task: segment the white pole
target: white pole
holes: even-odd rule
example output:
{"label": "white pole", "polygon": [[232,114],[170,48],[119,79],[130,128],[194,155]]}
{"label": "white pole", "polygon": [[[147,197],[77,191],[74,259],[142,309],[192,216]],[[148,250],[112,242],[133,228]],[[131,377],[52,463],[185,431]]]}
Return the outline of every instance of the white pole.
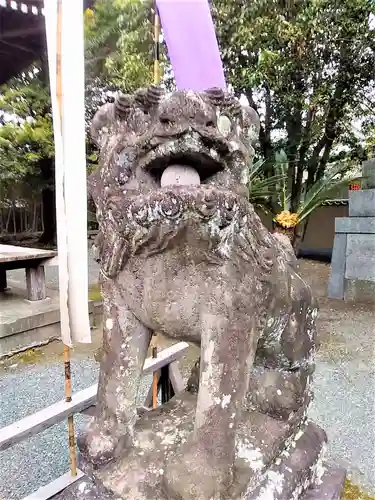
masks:
{"label": "white pole", "polygon": [[57,228],[59,272],[60,308],[61,334],[64,345],[70,346],[75,342],[91,342],[88,308],[88,266],[87,243],[87,206],[84,105],[84,59],[83,4],[82,0],[62,0],[61,53],[62,85],[61,112],[62,119],[60,122],[60,110],[57,98],[56,61],[57,46],[56,41],[57,11],[57,0],[48,0],[45,4],[45,11],[50,83],[54,127]]}
{"label": "white pole", "polygon": [[84,31],[83,0],[63,0],[62,19],[62,76],[63,98],[63,142],[65,181],[64,185],[67,229],[68,263],[69,280],[68,287],[68,304],[70,319],[70,326],[72,341],[79,342],[91,342],[88,306],[88,249],[87,226],[87,185],[86,162],[85,111],[84,47]]}

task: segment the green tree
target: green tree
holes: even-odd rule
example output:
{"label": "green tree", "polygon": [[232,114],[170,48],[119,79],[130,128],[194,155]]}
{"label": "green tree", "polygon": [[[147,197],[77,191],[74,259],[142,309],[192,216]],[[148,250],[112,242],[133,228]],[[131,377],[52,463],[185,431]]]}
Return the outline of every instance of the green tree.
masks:
{"label": "green tree", "polygon": [[[5,198],[5,191],[16,196],[25,182],[34,185],[41,194],[44,208],[44,233],[40,239],[44,244],[55,240],[56,229],[54,183],[54,152],[51,105],[45,65],[40,72],[38,61],[28,71],[8,82],[0,91],[0,160],[1,198]],[[85,61],[87,81],[86,104],[88,123],[100,105],[110,98],[115,90],[120,89],[125,92],[130,92],[139,87],[151,83],[152,75],[152,18],[151,3],[139,0],[97,0],[94,10],[86,9],[85,17],[86,56]],[[88,142],[88,163],[95,162],[96,152]]]}
{"label": "green tree", "polygon": [[[328,163],[346,157],[358,158],[360,154],[359,141],[353,132],[352,122],[357,118],[363,98],[374,85],[375,49],[375,31],[372,23],[375,10],[374,0],[255,0],[251,2],[243,0],[213,0],[213,9],[227,80],[233,87],[236,94],[245,94],[251,106],[259,112],[262,122],[260,137],[261,152],[266,162],[266,175],[273,175],[275,168],[275,153],[281,149],[286,152],[288,167],[288,190],[291,194],[291,208],[294,212],[299,206],[303,190],[309,189],[324,176]],[[304,176],[308,177],[304,186]]]}
{"label": "green tree", "polygon": [[152,83],[153,44],[152,5],[151,1],[133,0],[97,0],[94,10],[87,9],[85,13],[86,63],[86,69],[88,84],[99,77],[103,85],[110,85],[125,92],[131,92],[138,88]]}
{"label": "green tree", "polygon": [[15,196],[22,183],[26,182],[41,193],[43,204],[44,233],[41,238],[41,242],[48,243],[54,240],[56,230],[55,213],[54,180],[54,147],[51,110],[49,90],[44,81],[42,74],[37,67],[34,67],[20,77],[12,79],[7,85],[3,86],[0,92],[0,108],[2,115],[2,125],[0,129],[0,172],[2,199],[7,191],[11,195]]}

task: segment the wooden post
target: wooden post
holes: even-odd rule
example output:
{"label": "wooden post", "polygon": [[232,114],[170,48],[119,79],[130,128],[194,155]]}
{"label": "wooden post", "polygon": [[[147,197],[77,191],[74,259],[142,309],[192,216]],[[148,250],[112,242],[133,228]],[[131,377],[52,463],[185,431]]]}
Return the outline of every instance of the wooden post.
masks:
{"label": "wooden post", "polygon": [[26,267],[26,274],[27,296],[28,300],[32,301],[36,301],[45,299],[46,297],[45,272],[44,265],[37,264],[33,267]]}
{"label": "wooden post", "polygon": [[[160,81],[160,46],[159,42],[160,34],[161,30],[160,19],[157,8],[156,1],[154,3],[154,84],[158,84]],[[159,376],[157,372],[154,372],[153,376],[152,397],[152,406],[154,409],[157,408],[158,402],[158,398]],[[152,348],[152,357],[157,359],[156,333],[154,333],[153,338],[154,342]]]}
{"label": "wooden post", "polygon": [[[62,47],[62,0],[58,0],[57,21],[57,49],[56,54],[57,88],[57,100],[59,108],[60,121],[61,125],[61,133],[63,128],[62,105],[62,67],[61,63]],[[77,462],[75,446],[74,417],[71,414],[68,418],[68,433],[69,449],[71,473],[73,477],[77,475]],[[71,377],[70,347],[64,344],[64,363],[65,385],[65,398],[66,402],[71,402],[72,398]]]}
{"label": "wooden post", "polygon": [[7,280],[6,271],[5,267],[0,265],[0,292],[3,292],[7,290]]}
{"label": "wooden post", "polygon": [[161,30],[160,19],[157,8],[156,2],[154,2],[154,59],[154,84],[158,84],[160,81],[160,45],[159,41]]}
{"label": "wooden post", "polygon": [[[158,397],[159,379],[159,375],[157,371],[153,373],[152,398],[152,409],[156,409],[158,405]],[[157,358],[157,347],[155,344],[152,348],[152,358]],[[154,334],[154,339],[156,338],[156,334]]]}

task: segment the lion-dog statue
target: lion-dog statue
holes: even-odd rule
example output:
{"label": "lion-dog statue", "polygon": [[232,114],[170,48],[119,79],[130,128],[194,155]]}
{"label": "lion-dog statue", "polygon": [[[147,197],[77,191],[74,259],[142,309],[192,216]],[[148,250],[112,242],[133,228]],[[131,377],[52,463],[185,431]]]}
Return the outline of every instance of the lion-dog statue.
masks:
{"label": "lion-dog statue", "polygon": [[[316,340],[315,318],[317,311],[310,289],[298,275],[295,256],[289,241],[271,233],[264,227],[249,200],[249,171],[260,126],[258,116],[253,109],[242,105],[233,95],[216,88],[203,92],[181,91],[168,92],[156,85],[129,95],[121,95],[98,110],[92,122],[91,134],[100,149],[100,164],[89,180],[89,189],[96,206],[100,232],[96,244],[101,266],[101,279],[104,309],[104,335],[96,414],[78,442],[82,456],[96,468],[102,467],[132,449],[137,418],[136,399],[143,367],[153,332],[159,332],[172,339],[201,345],[201,357],[189,382],[190,391],[197,391],[193,433],[173,452],[168,452],[162,465],[163,498],[183,500],[207,500],[223,498],[257,498],[290,499],[288,491],[302,491],[301,478],[294,484],[292,467],[285,466],[281,481],[272,476],[274,496],[262,496],[270,478],[236,494],[229,493],[238,482],[235,461],[242,457],[253,471],[262,468],[254,458],[265,450],[267,438],[272,449],[275,439],[266,425],[258,436],[259,447],[246,455],[238,442],[239,428],[246,428],[248,422],[272,422],[288,430],[277,449],[281,452],[291,439],[305,435],[306,412],[311,396],[310,386]],[[325,437],[315,429],[311,442],[324,446]],[[148,498],[162,498],[153,492]],[[278,454],[274,449],[270,464]],[[261,425],[256,424],[252,437]]]}

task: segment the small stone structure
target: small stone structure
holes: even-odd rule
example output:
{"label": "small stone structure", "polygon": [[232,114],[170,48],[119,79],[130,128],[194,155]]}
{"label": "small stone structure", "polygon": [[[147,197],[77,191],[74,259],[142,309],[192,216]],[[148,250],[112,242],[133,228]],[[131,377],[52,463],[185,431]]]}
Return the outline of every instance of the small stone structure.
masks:
{"label": "small stone structure", "polygon": [[328,287],[328,294],[330,298],[350,300],[367,301],[375,303],[375,159],[363,162],[363,176],[362,189],[357,191],[351,191],[349,195],[349,217],[336,218],[335,227],[335,236],[331,268],[331,274]]}
{"label": "small stone structure", "polygon": [[[203,93],[187,92],[165,93],[161,88],[153,87],[120,98],[99,110],[93,121],[92,135],[102,150],[100,167],[90,178],[90,189],[96,204],[100,231],[97,244],[101,267],[105,327],[96,414],[79,440],[80,466],[88,475],[56,498],[65,499],[177,500],[339,500],[345,472],[325,465],[324,458],[326,439],[324,431],[306,419],[312,395],[311,382],[314,369],[317,307],[309,288],[299,276],[295,257],[288,239],[268,233],[248,201],[247,172],[254,153],[252,142],[258,133],[259,121],[255,112],[221,90],[214,88]],[[142,368],[153,331],[201,345],[201,360],[194,366],[187,389],[159,408],[137,416],[136,399]]]}

